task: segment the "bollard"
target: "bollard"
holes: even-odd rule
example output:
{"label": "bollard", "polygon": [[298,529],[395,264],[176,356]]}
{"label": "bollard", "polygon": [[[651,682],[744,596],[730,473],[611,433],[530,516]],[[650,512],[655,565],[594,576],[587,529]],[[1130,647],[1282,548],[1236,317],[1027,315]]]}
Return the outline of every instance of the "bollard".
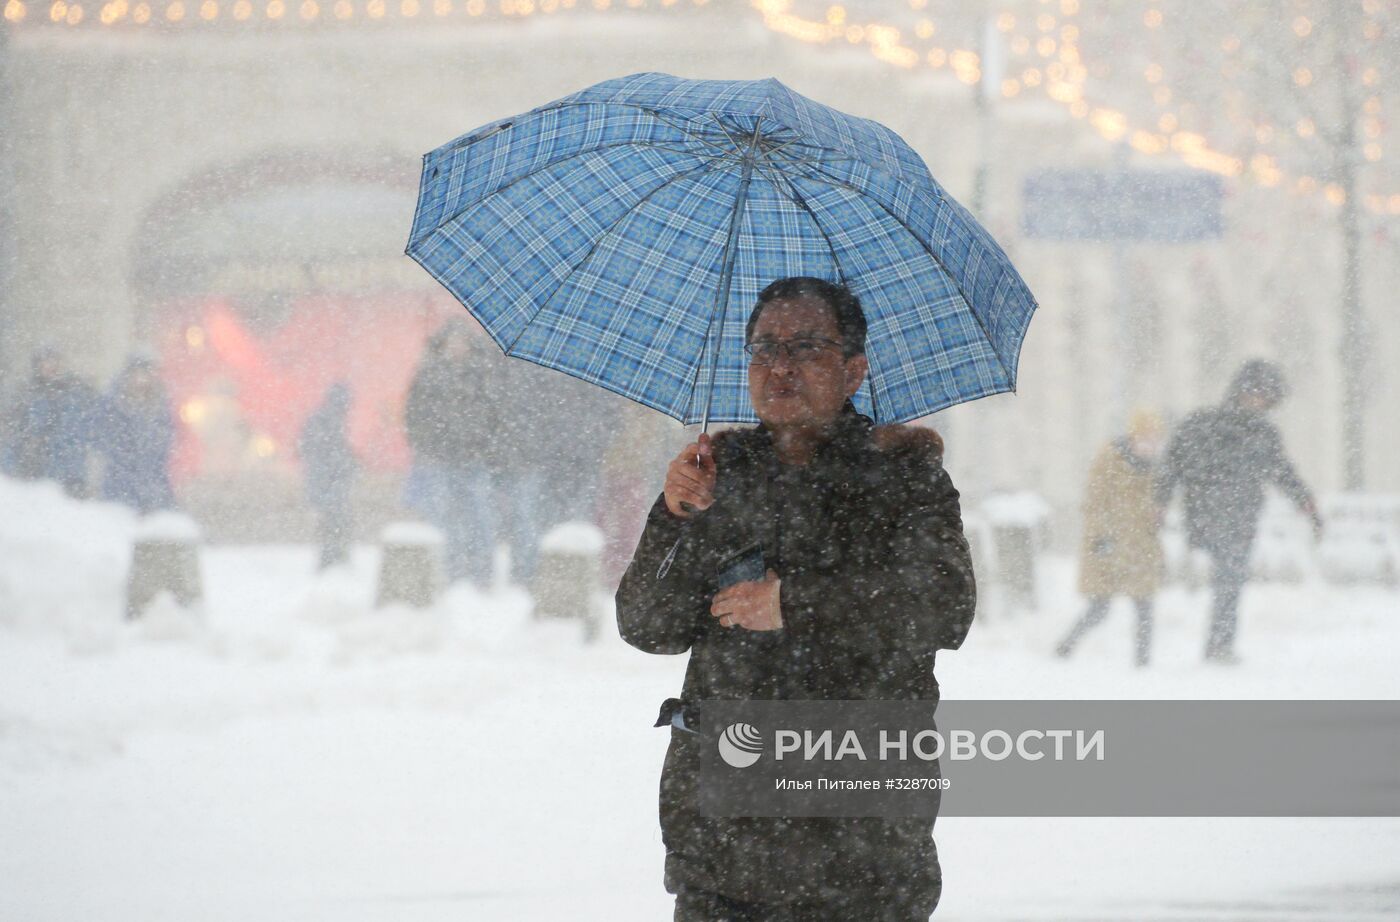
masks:
{"label": "bollard", "polygon": [[1037,598],[1037,558],[1046,546],[1046,524],[1050,511],[1048,504],[1036,494],[1023,492],[995,495],[982,502],[981,513],[991,526],[997,582],[1005,591],[1010,607],[1035,610]]}
{"label": "bollard", "polygon": [[136,530],[126,596],[126,619],[138,619],[160,592],[167,592],[182,606],[187,608],[202,602],[202,584],[199,563],[200,530],[195,522],[186,514],[165,510],[143,519]]}
{"label": "bollard", "polygon": [[420,608],[435,604],[441,588],[441,570],[440,563],[443,534],[433,526],[418,522],[398,522],[386,526],[381,537],[381,559],[376,602],[376,608],[398,603]]}
{"label": "bollard", "polygon": [[585,641],[592,641],[599,631],[599,619],[594,600],[601,584],[601,556],[605,541],[603,533],[594,525],[584,522],[568,522],[551,529],[541,541],[540,552],[531,586],[531,593],[535,602],[534,612],[536,618],[579,618],[583,620]]}

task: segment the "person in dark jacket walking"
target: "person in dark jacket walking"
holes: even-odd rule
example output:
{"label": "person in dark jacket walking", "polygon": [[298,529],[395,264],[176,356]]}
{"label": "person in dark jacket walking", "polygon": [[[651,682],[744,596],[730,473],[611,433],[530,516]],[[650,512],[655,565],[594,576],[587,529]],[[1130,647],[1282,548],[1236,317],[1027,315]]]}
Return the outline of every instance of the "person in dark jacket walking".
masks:
{"label": "person in dark jacket walking", "polygon": [[31,377],[22,390],[6,421],[2,459],[5,472],[22,479],[51,479],[57,481],[69,495],[82,498],[87,493],[87,469],[92,430],[101,401],[95,389],[66,369],[62,354],[54,348],[44,347],[35,352],[31,361]]}
{"label": "person in dark jacket walking", "polygon": [[[778,280],[763,291],[748,323],[749,392],[760,426],[701,437],[675,458],[617,593],[618,628],[626,642],[649,653],[690,655],[682,694],[687,699],[936,699],[935,651],[961,645],[974,615],[975,585],[956,492],[941,463],[941,442],[933,431],[910,426],[875,426],[849,402],[867,373],[864,316],[849,290],[814,278]],[[661,779],[660,804],[668,891],[676,895],[675,920],[798,919],[925,920],[937,904],[942,884],[930,819],[704,817],[696,804],[700,738],[674,728]],[[750,545],[759,545],[766,576],[718,589],[718,562]]]}
{"label": "person in dark jacket walking", "polygon": [[496,413],[482,351],[494,347],[474,341],[467,328],[458,321],[450,321],[430,339],[410,389],[405,408],[405,433],[414,455],[407,502],[444,531],[447,576],[450,580],[469,579],[480,585],[488,584],[493,568],[497,520],[489,462]]}
{"label": "person in dark jacket walking", "polygon": [[102,498],[127,505],[144,515],[159,510],[172,508],[175,504],[169,476],[169,458],[175,435],[175,425],[167,392],[157,373],[154,361],[143,356],[132,357],[113,383],[97,426],[99,451],[105,458],[101,492]]}
{"label": "person in dark jacket walking", "polygon": [[303,467],[303,477],[307,500],[318,515],[319,569],[345,563],[348,559],[353,527],[351,492],[357,465],[348,437],[347,425],[351,399],[349,387],[342,382],[329,387],[321,403],[304,424],[298,442],[298,451]]}
{"label": "person in dark jacket walking", "polygon": [[1238,663],[1234,650],[1239,599],[1248,577],[1251,552],[1267,483],[1278,487],[1312,521],[1316,534],[1321,532],[1322,522],[1313,499],[1284,452],[1280,431],[1264,416],[1287,396],[1287,385],[1281,370],[1271,362],[1252,359],[1240,368],[1221,405],[1196,411],[1181,423],[1170,442],[1156,486],[1157,500],[1164,507],[1179,486],[1184,490],[1184,519],[1190,546],[1205,550],[1212,559],[1212,612],[1206,651],[1207,662]]}

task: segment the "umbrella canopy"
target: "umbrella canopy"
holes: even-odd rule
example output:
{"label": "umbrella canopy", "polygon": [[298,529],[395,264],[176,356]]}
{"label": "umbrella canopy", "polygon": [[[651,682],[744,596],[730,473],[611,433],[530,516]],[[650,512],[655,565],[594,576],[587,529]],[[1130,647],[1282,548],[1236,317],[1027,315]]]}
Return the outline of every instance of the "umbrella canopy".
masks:
{"label": "umbrella canopy", "polygon": [[922,160],[898,135],[876,122],[847,115],[801,96],[777,81],[706,81],[642,74],[608,81],[516,117],[484,126],[427,154],[407,253],[459,298],[507,354],[575,375],[686,422],[755,422],[748,396],[744,327],[759,291],[778,277],[813,276],[847,284],[860,299],[868,319],[869,378],[853,401],[879,423],[912,420],[948,406],[1014,388],[1018,354],[1036,302],[1002,250],[982,227],[935,182]]}

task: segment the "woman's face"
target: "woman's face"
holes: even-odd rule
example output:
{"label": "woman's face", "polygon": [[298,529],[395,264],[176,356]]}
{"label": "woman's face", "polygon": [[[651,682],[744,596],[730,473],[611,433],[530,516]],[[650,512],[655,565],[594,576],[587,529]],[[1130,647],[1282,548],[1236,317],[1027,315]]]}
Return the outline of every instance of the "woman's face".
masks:
{"label": "woman's face", "polygon": [[822,301],[812,298],[773,301],[763,309],[755,326],[751,343],[792,343],[803,339],[819,346],[807,352],[805,360],[794,360],[787,348],[780,348],[769,365],[751,360],[749,367],[749,391],[752,404],[760,420],[770,429],[793,428],[824,428],[837,418],[848,398],[858,390],[868,370],[868,363],[863,355],[845,358],[840,345],[841,336],[833,313]]}

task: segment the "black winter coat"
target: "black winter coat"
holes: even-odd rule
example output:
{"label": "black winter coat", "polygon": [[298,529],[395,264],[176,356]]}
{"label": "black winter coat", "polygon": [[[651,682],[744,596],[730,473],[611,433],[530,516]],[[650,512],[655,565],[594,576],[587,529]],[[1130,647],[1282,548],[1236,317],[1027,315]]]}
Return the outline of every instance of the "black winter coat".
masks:
{"label": "black winter coat", "polygon": [[1173,435],[1160,470],[1157,486],[1157,500],[1165,506],[1178,485],[1184,488],[1185,523],[1190,545],[1216,552],[1246,553],[1251,546],[1264,500],[1264,485],[1273,483],[1300,507],[1311,502],[1311,495],[1285,455],[1279,430],[1261,413],[1225,405],[1196,411],[1184,420]]}
{"label": "black winter coat", "polygon": [[[617,594],[617,618],[623,639],[647,653],[691,653],[683,690],[684,699],[938,699],[933,669],[936,649],[960,646],[974,617],[975,585],[956,492],[941,464],[941,443],[931,430],[902,426],[875,427],[848,405],[830,441],[804,467],[779,464],[766,428],[720,432],[713,441],[718,475],[714,505],[687,524],[674,518],[659,497]],[[661,781],[661,815],[669,891],[683,885],[749,901],[779,903],[856,894],[900,893],[933,908],[942,883],[929,820],[737,818],[702,818],[695,804],[701,738],[674,729]],[[780,575],[783,628],[768,633],[720,627],[709,612],[720,560],[754,542],[763,543],[765,562]]]}
{"label": "black winter coat", "polygon": [[460,362],[434,356],[426,356],[414,378],[406,401],[404,422],[407,439],[416,457],[451,466],[489,461],[496,429],[497,413],[489,370],[477,356]]}

